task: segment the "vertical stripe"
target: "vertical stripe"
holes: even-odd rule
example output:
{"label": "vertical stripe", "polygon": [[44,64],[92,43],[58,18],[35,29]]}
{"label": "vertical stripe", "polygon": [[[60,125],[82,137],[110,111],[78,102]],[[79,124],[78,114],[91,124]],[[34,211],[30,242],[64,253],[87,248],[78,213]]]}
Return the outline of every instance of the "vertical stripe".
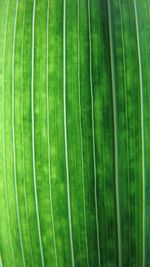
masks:
{"label": "vertical stripe", "polygon": [[14,178],[15,194],[16,210],[18,227],[20,243],[22,256],[22,260],[23,266],[27,265],[25,263],[24,249],[23,246],[21,229],[20,218],[19,210],[18,195],[17,179],[16,168],[16,153],[15,148],[16,150],[15,141],[15,118],[14,97],[15,93],[14,74],[15,76],[14,72],[15,50],[15,46],[16,28],[17,19],[18,7],[18,0],[16,2],[15,16],[14,25],[13,43],[12,60],[12,139],[13,157],[13,172]]}
{"label": "vertical stripe", "polygon": [[22,38],[21,58],[21,112],[22,116],[21,133],[22,137],[21,135],[22,141],[21,139],[22,145],[22,149],[23,165],[24,183],[24,188],[25,206],[25,211],[27,222],[27,232],[29,239],[29,247],[30,251],[31,261],[32,266],[34,266],[33,259],[32,249],[31,242],[31,238],[29,228],[29,220],[28,211],[27,202],[26,185],[26,180],[25,167],[25,163],[24,146],[24,121],[23,114],[24,110],[23,103],[23,61],[24,43],[24,39],[25,21],[26,4],[26,0],[24,2],[23,25]]}
{"label": "vertical stripe", "polygon": [[72,267],[74,267],[75,266],[74,255],[73,241],[72,230],[71,210],[70,199],[70,185],[69,168],[68,157],[68,153],[67,134],[67,126],[66,107],[66,0],[64,0],[63,3],[63,91],[64,109],[64,133],[65,151],[65,157],[66,169],[67,187],[67,195],[68,211],[69,227],[70,243],[71,249]]}
{"label": "vertical stripe", "polygon": [[78,0],[78,82],[79,106],[79,113],[80,119],[79,117],[80,123],[80,135],[81,149],[82,159],[81,157],[82,171],[82,177],[83,195],[83,200],[84,216],[84,220],[85,242],[86,252],[87,262],[87,266],[89,267],[89,260],[88,249],[87,232],[87,224],[86,219],[87,221],[86,214],[85,197],[85,191],[84,168],[83,151],[83,137],[82,128],[81,111],[81,92],[80,75],[80,0]]}
{"label": "vertical stripe", "polygon": [[92,136],[93,154],[94,172],[94,189],[95,205],[96,221],[97,239],[98,257],[98,261],[99,267],[101,266],[100,252],[100,248],[99,231],[98,212],[97,197],[97,178],[96,165],[96,161],[95,144],[95,133],[94,116],[94,110],[93,89],[93,85],[92,68],[92,48],[91,31],[91,22],[90,5],[90,0],[88,0],[88,12],[89,34],[89,45],[90,63],[90,80],[91,98],[91,108],[92,126]]}
{"label": "vertical stripe", "polygon": [[121,245],[121,238],[120,219],[120,215],[119,196],[119,186],[118,167],[118,145],[117,141],[118,137],[117,130],[117,116],[116,97],[116,93],[115,74],[115,67],[113,49],[113,33],[112,24],[111,9],[111,5],[110,0],[108,0],[108,18],[109,32],[110,50],[111,71],[112,84],[112,88],[113,106],[113,113],[114,119],[113,117],[114,123],[114,141],[115,159],[115,177],[116,195],[116,203],[117,221],[117,226],[118,244],[118,266],[121,267],[122,265]]}
{"label": "vertical stripe", "polygon": [[12,239],[11,232],[10,224],[9,209],[8,204],[7,187],[7,180],[6,167],[6,163],[5,146],[5,107],[4,109],[5,103],[5,57],[6,39],[7,34],[8,16],[9,4],[9,0],[7,2],[6,18],[5,23],[4,44],[3,53],[3,65],[2,82],[2,142],[3,160],[4,178],[4,184],[5,196],[6,208],[7,218],[9,234],[10,242],[11,251],[14,265],[15,267],[16,265],[14,251],[12,243]]}
{"label": "vertical stripe", "polygon": [[47,133],[48,151],[48,170],[49,184],[50,202],[50,209],[52,224],[53,239],[54,245],[54,250],[56,262],[56,267],[58,267],[57,246],[56,248],[56,244],[55,229],[54,221],[53,204],[52,193],[51,186],[52,188],[51,177],[50,169],[51,171],[50,162],[50,140],[49,121],[49,88],[48,75],[49,69],[48,71],[49,54],[49,44],[48,40],[49,36],[49,0],[48,0],[47,13],[47,46],[47,52],[46,50],[47,56],[47,63],[46,61],[47,66],[46,83],[46,87],[47,103]]}
{"label": "vertical stripe", "polygon": [[140,99],[141,125],[141,139],[142,153],[141,158],[142,156],[142,209],[143,207],[142,222],[143,242],[142,246],[143,246],[143,267],[145,266],[145,159],[144,155],[145,151],[144,146],[144,112],[143,104],[144,106],[143,93],[143,82],[142,69],[141,58],[140,39],[139,32],[138,19],[137,10],[136,1],[134,0],[134,10],[135,16],[136,32],[138,56],[139,77],[140,87]]}
{"label": "vertical stripe", "polygon": [[129,172],[129,149],[128,130],[129,132],[128,125],[128,115],[127,98],[127,93],[126,76],[126,69],[125,52],[124,36],[123,25],[123,17],[121,5],[121,0],[119,0],[120,20],[121,18],[121,38],[122,42],[123,56],[123,67],[124,89],[124,93],[125,109],[125,113],[126,129],[127,127],[126,132],[127,130],[126,136],[127,158],[127,168],[128,178],[127,176],[128,182],[128,215],[129,213],[128,227],[129,245],[129,256],[128,254],[129,260],[129,267],[131,263],[131,250],[130,237],[131,233],[130,220],[130,194],[129,196],[130,189]]}
{"label": "vertical stripe", "polygon": [[35,202],[36,212],[37,222],[39,241],[41,258],[41,262],[42,266],[43,267],[45,266],[44,262],[44,258],[43,251],[41,233],[40,225],[39,212],[38,201],[37,186],[36,177],[35,160],[35,142],[34,137],[35,139],[34,126],[34,35],[35,17],[35,12],[36,0],[34,0],[33,3],[33,9],[32,26],[32,68],[31,85],[31,102],[32,124],[32,156],[33,172],[34,188]]}

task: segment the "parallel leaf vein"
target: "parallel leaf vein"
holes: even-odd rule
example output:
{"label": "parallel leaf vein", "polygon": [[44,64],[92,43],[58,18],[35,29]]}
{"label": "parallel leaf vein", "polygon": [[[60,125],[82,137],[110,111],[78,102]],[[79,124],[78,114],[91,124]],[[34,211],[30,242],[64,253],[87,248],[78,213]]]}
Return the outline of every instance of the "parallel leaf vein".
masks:
{"label": "parallel leaf vein", "polygon": [[10,4],[9,0],[7,2],[6,16],[5,25],[4,41],[3,54],[3,64],[2,81],[2,142],[3,160],[4,178],[5,201],[6,205],[6,209],[8,226],[10,243],[11,250],[13,261],[14,266],[16,266],[15,255],[12,240],[11,229],[10,224],[10,220],[8,202],[7,181],[6,166],[6,162],[5,145],[5,58],[6,42],[7,32],[8,18],[9,4]]}
{"label": "parallel leaf vein", "polygon": [[92,47],[91,30],[91,23],[90,0],[88,0],[88,20],[89,26],[88,24],[89,32],[89,45],[90,63],[90,81],[91,99],[91,108],[92,126],[92,137],[93,155],[94,173],[94,186],[95,204],[96,224],[97,235],[97,239],[98,257],[98,261],[99,267],[101,266],[100,251],[100,247],[99,230],[98,212],[97,189],[97,176],[96,163],[96,159],[95,142],[95,132],[94,115],[94,102],[93,89],[93,85],[92,68]]}
{"label": "parallel leaf vein", "polygon": [[33,267],[34,265],[33,260],[33,256],[31,242],[31,237],[29,229],[29,220],[28,211],[27,200],[26,185],[26,181],[25,164],[25,154],[24,149],[25,151],[24,142],[24,120],[23,115],[24,111],[23,90],[23,62],[24,44],[24,39],[25,21],[26,4],[26,0],[25,0],[24,4],[23,19],[23,24],[22,39],[21,56],[21,112],[22,116],[21,133],[22,150],[23,166],[24,184],[24,188],[25,206],[25,210],[27,222],[27,232],[29,240],[29,247],[31,259],[31,263]]}
{"label": "parallel leaf vein", "polygon": [[53,207],[52,190],[51,175],[50,170],[51,172],[50,159],[50,139],[49,120],[49,90],[48,73],[49,55],[49,41],[48,43],[49,33],[49,0],[48,0],[47,13],[47,68],[46,87],[47,103],[46,102],[47,108],[47,133],[48,151],[48,168],[49,184],[50,202],[50,211],[51,215],[52,225],[53,238],[54,248],[56,263],[56,267],[58,267],[58,258],[57,253],[56,240],[55,231],[54,216]]}
{"label": "parallel leaf vein", "polygon": [[34,123],[34,45],[34,38],[35,32],[34,34],[35,28],[35,14],[36,0],[33,1],[33,5],[32,24],[32,66],[31,85],[31,110],[32,116],[31,114],[32,126],[32,159],[33,171],[34,189],[35,202],[36,212],[37,225],[38,229],[39,243],[40,248],[41,260],[42,267],[44,267],[45,266],[44,259],[42,242],[41,233],[40,221],[39,214],[38,198],[37,187],[36,173],[35,160],[35,142]]}
{"label": "parallel leaf vein", "polygon": [[72,267],[76,266],[75,265],[74,252],[73,242],[72,227],[71,209],[70,192],[70,179],[69,170],[68,153],[67,134],[67,126],[66,107],[66,0],[64,0],[63,3],[63,94],[64,108],[63,113],[64,111],[64,133],[65,151],[65,158],[66,168],[67,186],[67,194],[68,212],[69,226],[70,244],[71,249]]}
{"label": "parallel leaf vein", "polygon": [[87,231],[86,213],[85,192],[85,185],[84,172],[84,168],[83,151],[83,145],[82,126],[81,103],[81,91],[80,74],[80,1],[78,0],[78,89],[79,107],[79,113],[80,119],[79,117],[80,123],[79,121],[80,127],[80,135],[81,147],[81,151],[82,159],[81,157],[82,171],[82,177],[83,195],[83,200],[84,218],[84,222],[85,240],[86,253],[87,261],[87,266],[89,267],[89,257],[88,248]]}
{"label": "parallel leaf vein", "polygon": [[112,88],[113,108],[113,113],[114,119],[113,117],[114,123],[114,136],[115,162],[115,176],[116,196],[116,202],[117,222],[117,228],[118,248],[118,263],[119,267],[123,266],[122,265],[121,245],[121,235],[120,218],[120,214],[119,195],[119,183],[118,164],[118,143],[117,124],[117,115],[116,96],[116,90],[115,71],[114,55],[113,38],[112,20],[111,9],[111,5],[110,0],[108,0],[108,19],[109,31],[110,51],[111,72],[112,84]]}
{"label": "parallel leaf vein", "polygon": [[20,217],[19,209],[18,196],[18,187],[17,182],[16,163],[16,153],[15,134],[15,105],[14,101],[15,89],[14,73],[15,63],[15,46],[16,28],[17,19],[18,7],[18,0],[16,2],[15,16],[14,23],[13,46],[12,57],[12,138],[13,156],[13,171],[14,179],[15,193],[16,211],[17,216],[17,220],[19,235],[20,244],[21,248],[22,260],[23,266],[26,266],[25,262],[24,249],[23,245],[21,228]]}
{"label": "parallel leaf vein", "polygon": [[140,102],[141,128],[141,137],[142,155],[141,154],[142,162],[142,206],[143,210],[142,219],[143,245],[142,243],[143,249],[143,263],[142,261],[143,267],[145,266],[145,155],[144,157],[145,151],[144,132],[144,109],[143,90],[143,83],[142,64],[141,52],[140,43],[140,38],[139,31],[138,18],[136,1],[134,0],[134,10],[135,16],[136,34],[137,43],[138,61],[139,73],[140,91]]}

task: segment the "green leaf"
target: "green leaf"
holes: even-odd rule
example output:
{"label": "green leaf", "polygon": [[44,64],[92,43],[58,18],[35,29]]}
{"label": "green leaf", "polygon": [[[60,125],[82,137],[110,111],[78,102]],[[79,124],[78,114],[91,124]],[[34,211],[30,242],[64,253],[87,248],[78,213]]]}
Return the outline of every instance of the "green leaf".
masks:
{"label": "green leaf", "polygon": [[44,0],[2,0],[0,4],[0,212],[0,264],[4,267],[109,267],[150,267],[150,210],[150,137],[150,76],[149,72],[150,56],[150,4],[149,0]]}

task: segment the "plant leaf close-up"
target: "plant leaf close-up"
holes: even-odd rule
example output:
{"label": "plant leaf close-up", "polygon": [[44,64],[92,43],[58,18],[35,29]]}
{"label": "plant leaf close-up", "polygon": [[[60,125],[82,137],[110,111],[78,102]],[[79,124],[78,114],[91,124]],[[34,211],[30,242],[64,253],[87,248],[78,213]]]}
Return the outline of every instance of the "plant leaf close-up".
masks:
{"label": "plant leaf close-up", "polygon": [[150,0],[0,0],[0,267],[150,267]]}

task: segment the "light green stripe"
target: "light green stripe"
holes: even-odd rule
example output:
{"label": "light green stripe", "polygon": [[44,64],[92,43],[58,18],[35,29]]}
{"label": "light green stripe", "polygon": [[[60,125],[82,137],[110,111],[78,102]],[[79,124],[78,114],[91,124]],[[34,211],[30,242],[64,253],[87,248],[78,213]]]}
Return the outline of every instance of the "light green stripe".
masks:
{"label": "light green stripe", "polygon": [[8,203],[7,188],[7,184],[6,167],[6,163],[5,146],[5,113],[4,109],[5,93],[4,79],[5,75],[4,65],[5,63],[5,56],[6,40],[7,32],[8,18],[9,2],[10,4],[9,0],[7,2],[6,18],[5,25],[4,43],[3,54],[3,63],[2,84],[2,139],[3,145],[2,149],[3,157],[3,161],[4,177],[4,181],[5,197],[6,207],[7,219],[9,232],[10,244],[13,260],[14,266],[16,266],[14,250],[12,243],[12,239],[10,225],[10,221],[9,212]]}
{"label": "light green stripe", "polygon": [[36,0],[34,0],[33,4],[33,8],[32,25],[32,68],[31,85],[31,103],[32,121],[32,158],[33,170],[34,188],[35,201],[36,211],[37,224],[38,228],[39,243],[40,247],[41,261],[42,267],[44,267],[45,266],[44,261],[43,249],[42,242],[40,225],[39,212],[38,202],[37,187],[36,177],[35,160],[35,142],[34,125],[34,35],[35,17],[35,12]]}
{"label": "light green stripe", "polygon": [[14,23],[13,46],[12,57],[12,138],[13,156],[13,167],[14,177],[15,193],[16,211],[17,215],[17,219],[19,235],[20,243],[21,247],[22,259],[23,266],[26,266],[25,261],[24,251],[22,239],[22,234],[21,230],[20,217],[19,211],[18,194],[17,180],[16,169],[16,157],[15,134],[15,126],[14,119],[15,121],[14,104],[14,94],[15,90],[14,77],[14,69],[15,51],[15,43],[16,31],[16,27],[18,8],[18,0],[16,2],[15,16]]}
{"label": "light green stripe", "polygon": [[64,0],[63,3],[63,92],[64,110],[64,134],[65,152],[65,159],[66,169],[67,187],[67,196],[68,210],[69,228],[70,241],[71,251],[72,263],[72,267],[74,267],[75,266],[74,253],[73,243],[72,228],[71,209],[70,200],[70,180],[69,182],[70,177],[69,172],[68,153],[67,134],[67,127],[66,108],[66,0]]}
{"label": "light green stripe", "polygon": [[145,154],[144,141],[144,114],[143,109],[144,111],[143,105],[144,107],[143,94],[143,85],[142,66],[141,54],[140,43],[140,39],[139,32],[138,19],[137,10],[136,1],[134,0],[134,8],[135,16],[136,34],[137,41],[138,59],[139,74],[140,90],[140,103],[141,121],[141,136],[142,154],[142,193],[142,205],[143,211],[142,220],[142,224],[143,230],[142,228],[143,234],[143,262],[142,260],[143,267],[145,267],[145,159],[144,152]]}
{"label": "light green stripe", "polygon": [[53,240],[54,244],[54,248],[56,263],[56,267],[58,267],[58,261],[57,250],[56,243],[55,228],[54,219],[53,204],[52,193],[51,186],[52,188],[51,178],[50,169],[51,171],[50,160],[50,135],[49,126],[50,128],[49,121],[49,90],[48,73],[48,69],[49,51],[49,41],[48,43],[49,37],[49,16],[50,18],[49,9],[49,0],[48,0],[47,13],[47,64],[47,70],[46,83],[46,87],[47,103],[46,101],[47,109],[47,132],[48,150],[48,169],[49,183],[50,201],[50,209],[52,224]]}

